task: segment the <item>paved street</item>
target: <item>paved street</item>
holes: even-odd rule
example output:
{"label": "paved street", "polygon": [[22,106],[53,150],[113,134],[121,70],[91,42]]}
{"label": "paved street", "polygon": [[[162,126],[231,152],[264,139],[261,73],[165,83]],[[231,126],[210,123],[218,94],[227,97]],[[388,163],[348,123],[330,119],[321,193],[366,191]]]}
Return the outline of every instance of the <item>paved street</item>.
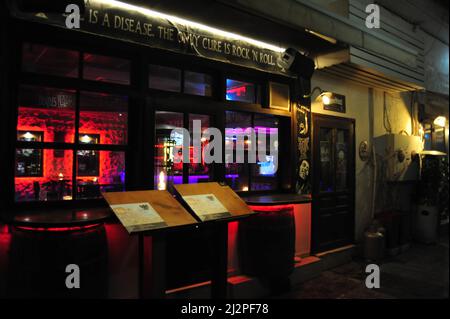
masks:
{"label": "paved street", "polygon": [[284,298],[307,299],[368,299],[377,298],[390,299],[394,298],[405,299],[415,298],[422,299],[449,298],[449,241],[448,230],[442,235],[439,243],[434,245],[427,245],[415,243],[405,252],[394,257],[385,258],[381,266],[381,272],[380,289],[367,289],[364,284],[366,275],[364,271],[365,265],[364,260],[355,258],[352,262],[324,272],[319,276],[294,288],[292,292],[278,297]]}

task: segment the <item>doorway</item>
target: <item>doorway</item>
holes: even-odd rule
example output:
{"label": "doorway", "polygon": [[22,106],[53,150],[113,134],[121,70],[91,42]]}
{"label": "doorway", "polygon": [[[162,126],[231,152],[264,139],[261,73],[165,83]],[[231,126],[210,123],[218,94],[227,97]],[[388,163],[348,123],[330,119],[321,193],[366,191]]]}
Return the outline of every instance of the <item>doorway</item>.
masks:
{"label": "doorway", "polygon": [[312,114],[313,128],[313,183],[312,240],[312,252],[317,253],[341,247],[353,243],[354,237],[355,214],[354,209],[355,187],[355,144],[354,135],[355,121],[351,119],[336,117],[326,115]]}

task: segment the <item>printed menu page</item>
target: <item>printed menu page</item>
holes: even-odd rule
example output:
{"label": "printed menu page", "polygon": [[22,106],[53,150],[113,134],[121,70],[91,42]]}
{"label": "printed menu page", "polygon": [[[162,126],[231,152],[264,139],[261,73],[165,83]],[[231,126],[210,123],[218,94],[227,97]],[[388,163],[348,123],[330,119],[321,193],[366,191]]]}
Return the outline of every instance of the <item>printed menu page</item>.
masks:
{"label": "printed menu page", "polygon": [[139,202],[141,203],[118,204],[114,205],[110,205],[112,209],[120,221],[129,233],[142,231],[165,227],[168,225],[166,223],[151,205],[147,202]]}
{"label": "printed menu page", "polygon": [[200,195],[188,195],[182,196],[184,200],[198,217],[203,221],[205,221],[223,218],[230,217],[231,215],[214,194],[202,194]]}

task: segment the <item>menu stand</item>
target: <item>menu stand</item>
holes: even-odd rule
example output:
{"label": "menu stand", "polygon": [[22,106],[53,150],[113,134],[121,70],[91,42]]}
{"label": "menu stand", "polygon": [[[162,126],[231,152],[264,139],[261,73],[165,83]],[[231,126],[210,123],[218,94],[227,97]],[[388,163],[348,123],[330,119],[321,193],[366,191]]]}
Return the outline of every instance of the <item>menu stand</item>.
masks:
{"label": "menu stand", "polygon": [[[149,190],[145,191],[113,192],[102,194],[108,203],[130,235],[138,235],[138,286],[140,298],[165,298],[166,283],[165,278],[165,234],[170,231],[185,227],[191,227],[199,224],[195,219],[169,192],[165,191]],[[145,237],[152,237],[151,262],[152,267],[151,274],[151,288],[148,297],[145,293]],[[151,224],[146,216],[141,217],[140,206],[148,204],[159,214],[160,220],[155,220]]]}
{"label": "menu stand", "polygon": [[[228,223],[242,219],[251,215],[255,214],[237,194],[232,189],[227,186],[223,186],[214,181],[209,183],[187,184],[174,185],[175,190],[179,196],[180,201],[184,203],[185,207],[189,210],[204,227],[209,226],[213,228],[213,234],[212,243],[214,248],[212,264],[211,291],[211,297],[214,299],[223,299],[227,298],[228,293]],[[190,199],[195,199],[196,196],[203,199],[214,194],[214,199],[224,206],[225,214],[214,214],[211,216],[201,214],[209,209],[202,209],[201,205],[194,204]]]}
{"label": "menu stand", "polygon": [[168,191],[157,191],[153,190],[103,193],[105,199],[130,235],[138,235],[138,249],[139,267],[138,274],[139,298],[145,298],[145,236],[152,236],[151,262],[152,262],[150,298],[165,298],[166,283],[165,278],[166,269],[165,260],[165,236],[168,232],[179,228],[200,226],[213,228],[212,242],[214,248],[212,264],[211,295],[212,299],[223,299],[227,298],[228,284],[227,262],[228,258],[228,223],[250,216],[254,213],[238,195],[227,186],[222,186],[215,182],[210,183],[188,184],[181,184],[173,186],[181,203],[186,207],[182,206]]}

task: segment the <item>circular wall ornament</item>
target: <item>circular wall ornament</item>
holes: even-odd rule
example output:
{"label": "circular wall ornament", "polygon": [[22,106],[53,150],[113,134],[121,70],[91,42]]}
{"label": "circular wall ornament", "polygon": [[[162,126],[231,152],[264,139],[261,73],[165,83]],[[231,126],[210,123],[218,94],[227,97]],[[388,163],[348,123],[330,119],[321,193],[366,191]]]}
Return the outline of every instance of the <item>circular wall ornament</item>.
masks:
{"label": "circular wall ornament", "polygon": [[368,160],[370,156],[369,145],[367,140],[363,140],[359,145],[359,156],[362,161],[366,161]]}

